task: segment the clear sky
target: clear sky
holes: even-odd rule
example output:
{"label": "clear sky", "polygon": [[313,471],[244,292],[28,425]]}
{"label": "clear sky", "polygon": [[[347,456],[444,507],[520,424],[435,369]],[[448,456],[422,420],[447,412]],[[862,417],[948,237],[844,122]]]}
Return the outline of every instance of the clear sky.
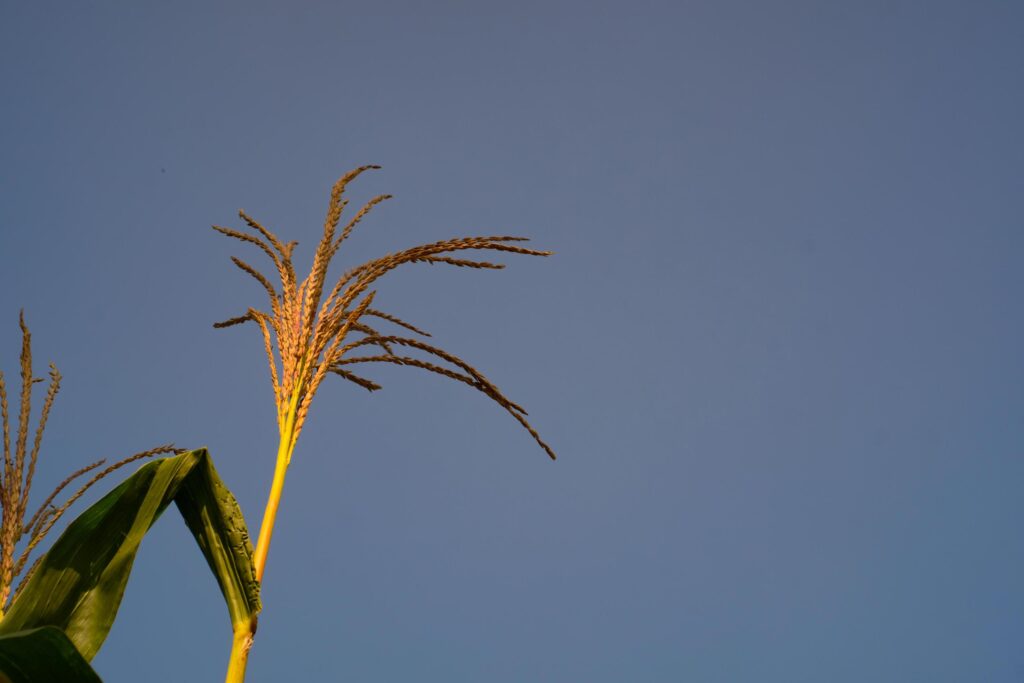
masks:
{"label": "clear sky", "polygon": [[[469,389],[410,368],[376,368],[385,390],[371,395],[338,379],[319,394],[294,458],[264,585],[264,607],[248,681],[643,682],[710,681],[1019,681],[1024,679],[1024,327],[1021,303],[1024,292],[1024,6],[1014,2],[548,2],[14,3],[0,5],[0,367],[17,374],[18,308],[26,308],[40,363],[54,359],[66,377],[45,444],[37,494],[80,464],[165,443],[206,447],[257,528],[277,448],[271,391],[256,329],[213,330],[210,325],[261,301],[261,290],[227,261],[256,255],[210,231],[210,223],[236,225],[240,206],[299,245],[298,262],[308,264],[334,178],[357,164],[384,165],[352,187],[356,198],[395,193],[354,235],[341,259],[347,265],[414,244],[470,234],[521,233],[558,254],[550,259],[509,258],[502,273],[411,266],[382,285],[377,303],[433,332],[439,344],[469,359],[519,402],[561,458],[553,464],[501,409]],[[144,543],[117,622],[95,665],[107,682],[220,681],[231,640],[227,613],[201,556],[172,507]]]}

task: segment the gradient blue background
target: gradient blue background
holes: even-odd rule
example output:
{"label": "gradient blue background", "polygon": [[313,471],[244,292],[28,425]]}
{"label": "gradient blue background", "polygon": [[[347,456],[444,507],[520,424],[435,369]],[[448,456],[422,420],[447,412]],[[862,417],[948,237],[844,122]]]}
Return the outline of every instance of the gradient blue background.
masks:
{"label": "gradient blue background", "polygon": [[[411,266],[383,283],[378,303],[435,333],[437,342],[472,361],[526,408],[562,458],[552,464],[508,416],[476,392],[413,369],[375,368],[386,389],[373,395],[337,380],[318,395],[290,473],[264,588],[265,608],[250,666],[250,681],[1019,681],[1024,679],[1024,332],[1021,303],[1024,286],[1024,5],[1013,2],[858,2],[14,3],[0,6],[0,367],[17,373],[17,310],[26,307],[40,365],[53,358],[67,377],[48,433],[37,495],[82,463],[170,442],[208,448],[256,528],[271,475],[276,438],[269,381],[256,329],[213,330],[209,325],[261,300],[261,290],[228,263],[228,255],[258,256],[208,230],[210,223],[236,225],[239,206],[301,245],[298,260],[308,263],[334,178],[359,163],[385,166],[353,187],[355,198],[395,193],[354,235],[342,260],[348,265],[412,244],[493,231],[529,234],[553,259],[514,258],[498,273]],[[221,680],[230,638],[226,611],[200,554],[172,508],[143,545],[119,618],[95,665],[107,682]]]}

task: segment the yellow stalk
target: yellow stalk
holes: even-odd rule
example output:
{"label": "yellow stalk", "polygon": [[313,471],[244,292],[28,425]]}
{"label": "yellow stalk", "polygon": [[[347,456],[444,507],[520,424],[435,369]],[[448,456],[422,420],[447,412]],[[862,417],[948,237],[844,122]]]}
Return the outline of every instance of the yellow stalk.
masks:
{"label": "yellow stalk", "polygon": [[244,680],[249,649],[251,649],[253,633],[255,629],[254,625],[247,623],[235,625],[232,646],[228,670],[226,676],[225,683],[242,683]]}
{"label": "yellow stalk", "polygon": [[265,565],[288,466],[295,443],[293,438],[299,395],[298,388],[293,392],[282,427],[273,478],[255,550],[254,562],[257,581],[262,581]]}
{"label": "yellow stalk", "polygon": [[[274,474],[254,554],[255,573],[257,581],[262,581],[268,552],[288,466],[295,443],[294,434],[299,398],[299,391],[297,387],[292,394],[281,430]],[[235,624],[233,640],[225,683],[240,683],[244,681],[248,655],[256,629],[255,617],[251,622]]]}

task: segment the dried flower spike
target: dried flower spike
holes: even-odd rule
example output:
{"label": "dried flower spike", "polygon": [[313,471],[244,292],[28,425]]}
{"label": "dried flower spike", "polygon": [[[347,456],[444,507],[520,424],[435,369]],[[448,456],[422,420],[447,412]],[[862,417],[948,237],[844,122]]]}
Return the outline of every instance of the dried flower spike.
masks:
{"label": "dried flower spike", "polygon": [[[219,328],[254,321],[261,329],[274,392],[278,425],[289,458],[302,428],[311,402],[325,375],[331,372],[373,391],[380,386],[355,375],[342,366],[358,363],[386,362],[420,368],[469,384],[491,398],[516,418],[552,459],[556,455],[525,420],[525,412],[509,400],[479,372],[454,355],[413,338],[382,335],[363,321],[367,317],[377,317],[422,336],[430,336],[416,327],[392,315],[368,307],[375,293],[368,288],[381,276],[405,263],[449,264],[461,267],[498,269],[505,265],[449,256],[455,252],[472,250],[546,256],[552,252],[534,250],[509,243],[524,242],[526,237],[500,236],[457,238],[423,245],[371,260],[343,274],[325,296],[328,266],[351,231],[372,209],[391,195],[378,195],[363,206],[338,234],[341,216],[348,201],[342,198],[347,185],[362,173],[378,166],[363,166],[343,175],[332,188],[323,234],[315,252],[312,270],[304,280],[298,283],[291,255],[296,242],[285,243],[242,210],[238,213],[252,231],[248,233],[213,225],[219,233],[255,245],[270,258],[278,274],[279,289],[260,271],[235,256],[231,262],[259,283],[268,295],[269,311],[250,308],[242,315],[213,325]],[[405,345],[458,368],[462,373],[424,360],[395,356],[390,345]],[[386,356],[345,358],[344,354],[362,345],[375,345],[385,350]],[[351,334],[362,335],[352,342],[347,339]]]}
{"label": "dried flower spike", "polygon": [[[20,364],[21,388],[19,399],[19,413],[14,448],[11,448],[8,398],[4,375],[0,370],[0,415],[2,419],[3,471],[0,481],[0,506],[2,513],[0,524],[0,618],[6,610],[11,599],[11,587],[15,578],[21,575],[32,553],[70,506],[98,481],[121,467],[142,458],[164,453],[179,452],[170,444],[127,457],[98,472],[58,506],[55,501],[65,488],[80,477],[101,467],[106,461],[100,460],[75,471],[56,487],[26,522],[28,502],[44,432],[62,377],[54,365],[50,363],[49,382],[30,451],[28,441],[33,385],[44,380],[32,376],[31,335],[22,313],[19,318],[22,337]],[[38,559],[22,577],[14,598],[30,577],[38,563]],[[26,541],[19,556],[15,551],[22,538]]]}

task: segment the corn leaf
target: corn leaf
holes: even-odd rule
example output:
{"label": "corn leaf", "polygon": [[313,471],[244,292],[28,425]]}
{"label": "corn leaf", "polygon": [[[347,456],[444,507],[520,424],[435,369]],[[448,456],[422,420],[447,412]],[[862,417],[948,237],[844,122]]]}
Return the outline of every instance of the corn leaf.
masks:
{"label": "corn leaf", "polygon": [[260,610],[259,587],[252,562],[252,548],[241,511],[229,490],[221,482],[205,448],[148,463],[74,520],[47,553],[14,604],[0,622],[0,636],[48,625],[62,630],[86,660],[92,660],[108,634],[118,610],[141,539],[173,499],[201,549],[220,586],[233,625],[251,621]]}
{"label": "corn leaf", "polygon": [[53,627],[43,627],[0,636],[0,683],[34,683],[51,682],[72,683],[102,683],[100,679],[64,633]]}

